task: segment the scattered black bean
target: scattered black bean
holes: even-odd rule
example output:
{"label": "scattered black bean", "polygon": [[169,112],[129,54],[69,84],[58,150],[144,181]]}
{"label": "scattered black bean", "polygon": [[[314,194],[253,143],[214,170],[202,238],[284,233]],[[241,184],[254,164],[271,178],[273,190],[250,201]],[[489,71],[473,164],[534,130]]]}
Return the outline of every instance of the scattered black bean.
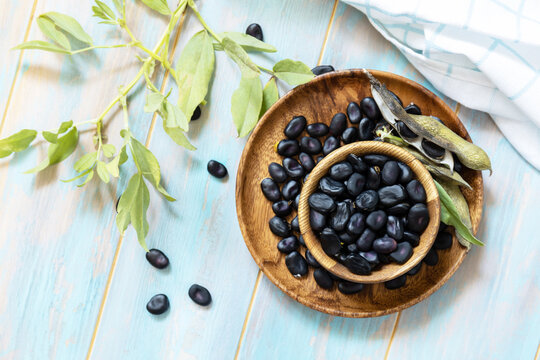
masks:
{"label": "scattered black bean", "polygon": [[453,238],[451,234],[447,232],[439,232],[435,240],[433,247],[438,250],[442,250],[450,248],[452,246],[452,242]]}
{"label": "scattered black bean", "polygon": [[379,172],[373,167],[370,167],[367,172],[366,183],[365,188],[371,190],[378,189],[381,181]]}
{"label": "scattered black bean", "polygon": [[343,161],[335,164],[331,166],[328,173],[331,178],[338,181],[342,181],[347,179],[353,173],[353,169],[351,164],[347,162]]}
{"label": "scattered black bean", "polygon": [[263,34],[262,29],[260,25],[256,23],[253,23],[249,25],[246,30],[246,34],[251,36],[261,41],[263,41]]}
{"label": "scattered black bean", "polygon": [[320,240],[322,248],[328,256],[335,256],[340,252],[341,248],[340,240],[338,235],[333,229],[329,228],[324,228],[320,235]]}
{"label": "scattered black bean", "polygon": [[333,214],[330,219],[330,226],[336,231],[340,232],[344,230],[350,218],[351,214],[350,209],[348,204],[344,202],[338,202],[336,206],[336,210]]}
{"label": "scattered black bean", "polygon": [[310,211],[310,224],[313,230],[318,231],[322,230],[326,225],[326,216],[323,214],[312,209]]}
{"label": "scattered black bean", "polygon": [[293,203],[296,210],[298,210],[300,198],[300,194],[298,194],[295,198]]}
{"label": "scattered black bean", "polygon": [[362,191],[364,187],[366,182],[366,178],[364,175],[357,173],[353,173],[348,179],[346,184],[347,190],[350,195],[355,197],[359,195]]}
{"label": "scattered black bean", "polygon": [[306,246],[305,242],[302,235],[299,235],[298,238],[299,243],[304,246]]}
{"label": "scattered black bean", "polygon": [[303,177],[305,174],[305,170],[297,160],[292,158],[284,158],[283,161],[283,166],[288,175],[289,176],[294,179],[298,179]]}
{"label": "scattered black bean", "polygon": [[210,160],[207,165],[207,169],[209,173],[213,176],[217,178],[223,178],[227,175],[227,171],[226,167],[222,164],[214,160]]}
{"label": "scattered black bean", "polygon": [[391,237],[397,241],[400,241],[403,237],[404,231],[404,227],[400,219],[395,216],[390,215],[387,219],[386,229],[386,233]]}
{"label": "scattered black bean", "polygon": [[273,162],[269,164],[268,169],[269,174],[273,180],[277,183],[282,183],[286,181],[288,177],[286,172],[282,165],[279,164],[275,162]]}
{"label": "scattered black bean", "polygon": [[320,155],[319,155],[316,160],[317,164],[324,159],[324,156]]}
{"label": "scattered black bean", "polygon": [[359,236],[364,230],[367,221],[364,215],[360,213],[354,213],[350,218],[350,219],[347,226],[347,232],[350,234]]}
{"label": "scattered black bean", "polygon": [[312,157],[308,154],[303,152],[299,154],[298,159],[299,159],[302,166],[306,171],[308,173],[312,171],[316,164]]}
{"label": "scattered black bean", "polygon": [[375,251],[369,251],[365,252],[359,252],[359,255],[365,258],[370,264],[373,267],[379,264],[379,260],[378,255]]}
{"label": "scattered black bean", "polygon": [[393,206],[387,209],[386,211],[388,215],[406,215],[410,208],[410,204],[409,204],[405,202]]}
{"label": "scattered black bean", "polygon": [[342,139],[344,144],[349,144],[354,142],[358,140],[359,138],[359,130],[355,127],[349,127],[343,132],[342,137]]}
{"label": "scattered black bean", "polygon": [[373,121],[377,121],[381,116],[380,110],[379,109],[375,101],[372,97],[366,97],[361,101],[360,106],[363,114],[364,114],[370,119]]}
{"label": "scattered black bean", "polygon": [[293,251],[285,257],[285,263],[290,273],[295,277],[300,277],[304,275],[308,272],[308,266],[306,261],[299,252]]}
{"label": "scattered black bean", "polygon": [[340,147],[340,140],[334,136],[329,136],[325,141],[323,147],[323,155],[325,156],[329,154],[333,151]]}
{"label": "scattered black bean", "polygon": [[287,125],[284,130],[284,134],[290,139],[296,139],[304,130],[306,126],[307,122],[304,116],[295,116]]}
{"label": "scattered black bean", "polygon": [[357,156],[354,154],[349,154],[346,159],[353,167],[354,171],[361,173],[364,173],[368,168],[367,164],[363,161],[361,157]]}
{"label": "scattered black bean", "polygon": [[438,263],[439,259],[437,252],[434,248],[431,248],[428,252],[426,256],[424,257],[423,262],[430,266],[434,266]]}
{"label": "scattered black bean", "polygon": [[402,239],[404,241],[410,242],[411,246],[415,247],[419,245],[420,237],[416,234],[408,231],[404,231]]}
{"label": "scattered black bean", "polygon": [[416,179],[409,182],[406,187],[407,193],[410,199],[411,199],[415,202],[425,202],[426,200],[426,193],[424,188],[421,183],[417,180]]}
{"label": "scattered black bean", "polygon": [[385,155],[377,154],[368,154],[363,157],[364,161],[373,166],[377,166],[381,168],[385,165],[384,164],[390,159]]}
{"label": "scattered black bean", "polygon": [[362,141],[373,139],[373,132],[375,128],[375,124],[371,119],[367,118],[364,118],[360,120],[358,132],[359,134],[359,139]]}
{"label": "scattered black bean", "polygon": [[395,161],[389,161],[387,162],[386,162],[382,169],[381,174],[381,179],[383,184],[388,185],[394,185],[397,181],[400,175],[400,169],[397,162]]}
{"label": "scattered black bean", "polygon": [[394,97],[399,104],[403,107],[403,104],[400,98],[393,92],[389,90],[388,90],[390,94]]}
{"label": "scattered black bean", "polygon": [[381,210],[371,212],[367,217],[366,220],[366,224],[372,229],[376,231],[377,231],[383,228],[386,224],[387,220],[387,216],[385,212]]}
{"label": "scattered black bean", "polygon": [[411,257],[413,252],[413,249],[411,245],[407,242],[402,242],[398,244],[397,243],[397,247],[395,251],[394,251],[389,255],[392,260],[399,264],[403,264],[408,261]]}
{"label": "scattered black bean", "polygon": [[334,281],[327,271],[321,268],[316,268],[313,273],[313,276],[316,282],[321,288],[326,289],[331,289],[333,286]]}
{"label": "scattered black bean", "polygon": [[347,127],[347,118],[345,114],[343,113],[338,113],[333,116],[329,128],[330,134],[337,137],[341,136]]}
{"label": "scattered black bean", "polygon": [[454,162],[454,171],[461,173],[463,169],[463,166],[458,157],[453,153],[452,154]]}
{"label": "scattered black bean", "polygon": [[369,251],[371,248],[376,237],[376,233],[372,230],[368,228],[362,232],[362,233],[358,239],[356,240],[356,244],[360,251]]}
{"label": "scattered black bean", "polygon": [[378,190],[379,202],[382,206],[387,208],[398,204],[404,201],[407,197],[407,193],[402,185],[392,185],[390,186],[383,187]]}
{"label": "scattered black bean", "polygon": [[199,119],[202,113],[200,105],[196,107],[191,117],[191,121],[195,121]]}
{"label": "scattered black bean", "polygon": [[342,293],[346,295],[350,295],[355,294],[359,292],[363,289],[364,285],[364,284],[359,283],[355,283],[344,280],[341,280],[338,284],[338,290]]}
{"label": "scattered black bean", "polygon": [[274,202],[272,205],[272,209],[276,216],[285,217],[291,213],[292,209],[288,201],[284,200],[279,200],[281,201]]}
{"label": "scattered black bean", "polygon": [[291,231],[290,226],[286,220],[280,217],[275,216],[269,220],[269,226],[271,231],[276,235],[282,237],[288,237],[291,233]]}
{"label": "scattered black bean", "polygon": [[416,275],[421,269],[422,265],[422,262],[420,262],[415,266],[410,270],[410,271],[406,273],[407,275],[412,276]]}
{"label": "scattered black bean", "polygon": [[288,254],[292,252],[297,250],[299,246],[299,242],[296,236],[290,236],[285,238],[278,242],[277,247],[278,250],[283,253]]}
{"label": "scattered black bean", "polygon": [[206,288],[202,286],[197,284],[193,284],[188,290],[188,294],[192,301],[193,301],[199,305],[203,306],[207,306],[212,302],[212,298],[210,293]]}
{"label": "scattered black bean", "polygon": [[407,276],[408,275],[404,274],[394,279],[388,281],[384,283],[386,288],[392,290],[397,289],[402,287],[406,284]]}
{"label": "scattered black bean", "polygon": [[443,157],[445,153],[445,149],[442,147],[432,142],[425,139],[423,139],[421,145],[426,154],[433,158],[438,159]]}
{"label": "scattered black bean", "polygon": [[385,236],[384,237],[374,240],[372,247],[373,247],[373,250],[379,253],[385,254],[389,254],[393,252],[397,247],[397,242],[393,239],[391,237]]}
{"label": "scattered black bean", "polygon": [[169,264],[169,260],[167,256],[161,251],[157,249],[150,249],[145,255],[148,262],[153,266],[159,269],[163,269],[167,267]]}
{"label": "scattered black bean", "polygon": [[356,102],[350,102],[347,108],[347,113],[349,120],[352,124],[357,124],[361,121],[362,115],[360,107]]}
{"label": "scattered black bean", "polygon": [[409,182],[413,179],[414,175],[412,171],[409,166],[401,162],[397,162],[400,169],[400,176],[398,181],[402,184],[405,184]]}
{"label": "scattered black bean", "polygon": [[407,112],[407,113],[415,115],[422,115],[421,112],[421,110],[416,104],[412,103],[403,109]]}
{"label": "scattered black bean", "polygon": [[299,182],[295,180],[288,180],[283,186],[281,192],[285,200],[289,201],[293,199],[300,194],[301,187]]}
{"label": "scattered black bean", "polygon": [[372,211],[375,209],[379,201],[378,194],[375,190],[367,190],[363,192],[356,198],[355,202],[356,206],[356,207],[365,212]]}
{"label": "scattered black bean", "polygon": [[295,216],[291,222],[291,226],[292,230],[299,233],[300,231],[298,216]]}
{"label": "scattered black bean", "polygon": [[315,268],[319,268],[320,266],[320,265],[312,254],[309,250],[310,249],[306,249],[305,254],[305,258],[308,264],[313,267]]}
{"label": "scattered black bean", "polygon": [[409,211],[407,218],[407,228],[417,233],[422,233],[428,225],[429,221],[429,213],[427,208],[425,204],[418,203],[418,204],[413,205]]}
{"label": "scattered black bean", "polygon": [[150,299],[146,306],[147,311],[151,313],[151,314],[158,315],[162,314],[168,310],[170,306],[169,300],[167,296],[163,294],[157,294]]}
{"label": "scattered black bean", "polygon": [[371,265],[364,257],[360,255],[355,253],[350,253],[345,259],[344,264],[348,270],[355,274],[362,275],[371,275]]}
{"label": "scattered black bean", "polygon": [[278,144],[277,147],[277,151],[279,155],[286,157],[290,157],[298,155],[300,152],[300,146],[297,140],[286,139],[282,139]]}
{"label": "scattered black bean", "polygon": [[261,189],[265,197],[269,200],[273,202],[280,200],[281,196],[281,194],[278,185],[270,178],[266,178],[262,180],[261,185]]}
{"label": "scattered black bean", "polygon": [[329,126],[324,123],[316,123],[308,125],[306,129],[309,135],[313,137],[319,137],[326,136],[329,132]]}
{"label": "scattered black bean", "polygon": [[306,136],[300,139],[300,147],[302,151],[307,153],[313,155],[320,153],[322,150],[322,145],[319,139]]}
{"label": "scattered black bean", "polygon": [[318,76],[326,73],[335,71],[334,67],[331,65],[319,65],[311,69],[314,75]]}

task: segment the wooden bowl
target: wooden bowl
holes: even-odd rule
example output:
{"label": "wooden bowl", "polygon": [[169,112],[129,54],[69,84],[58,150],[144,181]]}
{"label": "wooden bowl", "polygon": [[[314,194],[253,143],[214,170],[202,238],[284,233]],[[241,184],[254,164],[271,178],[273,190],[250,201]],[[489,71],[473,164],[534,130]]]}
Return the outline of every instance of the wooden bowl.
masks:
{"label": "wooden bowl", "polygon": [[[387,290],[383,284],[369,284],[359,293],[352,295],[343,295],[335,287],[331,290],[323,290],[314,281],[311,267],[307,275],[297,279],[290,274],[284,263],[284,255],[277,251],[276,245],[280,239],[269,231],[268,221],[273,215],[270,202],[266,200],[260,189],[260,182],[268,176],[268,164],[274,161],[280,163],[282,159],[273,149],[275,143],[283,138],[283,129],[293,116],[304,114],[309,123],[324,122],[328,124],[335,113],[344,112],[350,101],[359,101],[366,96],[371,96],[370,85],[361,70],[349,70],[328,73],[317,77],[309,83],[297,87],[284,96],[266,112],[251,135],[244,149],[239,165],[236,182],[236,207],[240,228],[245,242],[254,260],[269,280],[288,295],[299,302],[316,310],[333,315],[349,317],[369,317],[386,315],[411,306],[426,298],[442,286],[456,272],[466,255],[466,249],[459,245],[455,237],[451,248],[437,252],[439,256],[439,263],[433,267],[423,265],[417,276],[409,277],[405,286],[395,290]],[[413,102],[419,106],[423,113],[439,117],[452,130],[469,141],[468,133],[453,110],[434,94],[420,85],[406,78],[388,72],[369,70],[372,74],[400,97],[404,104]],[[478,228],[482,216],[483,195],[483,184],[481,172],[468,170],[461,174],[473,190],[462,190],[469,205],[474,233]],[[299,250],[304,255],[305,248]]]}
{"label": "wooden bowl", "polygon": [[[307,247],[321,266],[340,278],[353,282],[370,284],[385,282],[407,273],[423,259],[431,248],[438,232],[440,221],[440,208],[439,195],[431,175],[418,159],[409,152],[397,146],[386,143],[374,141],[361,141],[338,148],[328,155],[313,169],[302,188],[298,211],[298,218],[301,232]],[[345,160],[350,153],[361,156],[369,154],[380,154],[389,156],[408,165],[424,188],[427,196],[426,204],[430,215],[430,219],[427,227],[420,237],[419,245],[415,248],[412,256],[405,264],[392,263],[384,265],[378,270],[373,271],[370,275],[358,275],[351,272],[343,265],[325,253],[317,236],[312,230],[309,218],[310,208],[308,204],[308,197],[317,190],[320,179],[326,175],[332,165]]]}

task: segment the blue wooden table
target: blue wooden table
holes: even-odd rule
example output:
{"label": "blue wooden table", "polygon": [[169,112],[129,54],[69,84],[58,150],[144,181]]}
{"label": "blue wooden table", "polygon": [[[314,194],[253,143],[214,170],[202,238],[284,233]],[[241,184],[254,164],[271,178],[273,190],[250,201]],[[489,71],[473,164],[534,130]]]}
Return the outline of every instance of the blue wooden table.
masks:
{"label": "blue wooden table", "polygon": [[[453,278],[430,298],[402,312],[374,319],[345,319],[318,313],[288,298],[261,274],[243,243],[235,213],[234,178],[245,139],[237,139],[230,115],[230,97],[240,78],[235,66],[222,54],[218,54],[216,76],[202,118],[193,124],[190,135],[198,150],[190,153],[172,143],[152,116],[142,111],[145,99],[142,85],[130,100],[131,129],[159,159],[166,188],[179,200],[171,205],[151,192],[149,247],[161,248],[170,258],[173,266],[162,272],[149,266],[132,230],[121,236],[116,227],[114,204],[125,183],[102,184],[96,181],[84,190],[57,180],[73,176],[72,159],[35,176],[21,174],[42,159],[46,151],[43,144],[0,163],[0,359],[235,359],[538,359],[540,332],[540,276],[539,225],[540,175],[511,148],[486,114],[476,112],[445,99],[458,113],[476,143],[485,148],[493,161],[494,175],[485,177],[484,217],[478,235],[488,246],[473,249]],[[106,50],[69,58],[56,54],[29,51],[17,52],[8,50],[24,40],[43,38],[34,20],[38,14],[52,10],[74,15],[97,42],[113,44],[122,38],[106,31],[91,16],[92,1],[3,0],[0,20],[0,138],[24,128],[49,129],[64,120],[80,121],[96,116],[116,94],[118,85],[127,84],[139,67],[132,51]],[[243,31],[251,21],[262,24],[266,41],[278,47],[279,53],[257,58],[264,65],[285,57],[301,60],[310,65],[332,64],[337,68],[372,68],[395,72],[435,90],[403,57],[372,28],[361,13],[335,0],[200,0],[198,4],[203,15],[216,31]],[[133,1],[128,1],[128,19],[142,41],[152,45],[165,26],[165,20]],[[160,291],[169,295],[172,309],[164,316],[151,316],[144,307],[149,298]],[[198,307],[186,296],[190,284],[199,283],[211,290],[214,300],[209,308]],[[185,17],[171,52],[181,48],[200,27],[193,17]],[[205,169],[209,158],[224,162],[232,175],[224,183],[209,176]],[[118,140],[119,113],[109,118],[108,138]],[[92,131],[81,136],[81,147],[87,151],[92,147]],[[156,82],[161,86],[171,85],[168,73],[157,73]]]}

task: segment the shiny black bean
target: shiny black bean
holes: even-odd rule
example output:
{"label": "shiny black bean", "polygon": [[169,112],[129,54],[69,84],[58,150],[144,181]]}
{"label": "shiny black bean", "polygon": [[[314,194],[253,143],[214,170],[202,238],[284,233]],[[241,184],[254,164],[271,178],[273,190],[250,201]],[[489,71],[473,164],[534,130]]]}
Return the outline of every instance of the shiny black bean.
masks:
{"label": "shiny black bean", "polygon": [[400,176],[398,180],[400,184],[405,184],[409,182],[413,179],[414,175],[414,174],[409,166],[401,162],[397,162],[400,169]]}
{"label": "shiny black bean", "polygon": [[332,229],[327,227],[323,229],[320,235],[320,242],[323,249],[327,255],[332,256],[338,254],[341,249],[340,239],[336,232]]}
{"label": "shiny black bean", "polygon": [[422,115],[421,112],[421,110],[416,104],[412,103],[403,109],[407,112],[407,113],[415,115]]}
{"label": "shiny black bean", "polygon": [[169,260],[167,256],[161,251],[157,249],[150,249],[145,255],[148,262],[153,266],[159,269],[163,269],[167,267],[169,264]]}
{"label": "shiny black bean", "polygon": [[366,182],[366,178],[364,175],[357,173],[353,173],[348,179],[346,184],[347,190],[350,195],[355,197],[359,195],[362,191]]}
{"label": "shiny black bean", "polygon": [[279,155],[286,157],[291,157],[299,154],[300,152],[300,146],[297,140],[285,139],[283,139],[278,143],[277,147],[277,151]]}
{"label": "shiny black bean", "polygon": [[388,216],[386,227],[386,233],[391,237],[397,241],[400,241],[403,237],[404,230],[404,226],[399,218],[391,215],[392,216]]}
{"label": "shiny black bean", "polygon": [[403,137],[407,139],[414,139],[418,137],[418,135],[411,130],[404,122],[400,121],[396,121],[395,125],[399,134]]}
{"label": "shiny black bean", "polygon": [[354,154],[349,154],[346,159],[353,167],[355,171],[360,173],[364,173],[368,168],[367,164],[362,160],[362,158]]}
{"label": "shiny black bean", "polygon": [[377,154],[369,154],[364,156],[363,160],[369,164],[369,165],[373,166],[377,166],[381,169],[387,161],[391,159],[385,155]]}
{"label": "shiny black bean", "polygon": [[305,242],[302,235],[299,235],[298,238],[299,243],[304,246],[306,246]]}
{"label": "shiny black bean", "polygon": [[288,201],[289,201],[293,199],[300,194],[301,186],[299,182],[295,180],[288,180],[283,186],[281,191],[284,199]]}
{"label": "shiny black bean", "polygon": [[349,120],[352,124],[357,124],[361,121],[362,115],[360,107],[356,102],[350,102],[347,108],[347,113]]}
{"label": "shiny black bean", "polygon": [[438,250],[449,249],[452,245],[452,241],[453,239],[451,234],[447,232],[439,232],[435,240],[433,247]]}
{"label": "shiny black bean", "polygon": [[249,25],[246,30],[246,34],[251,36],[261,41],[263,41],[263,34],[262,29],[260,25],[256,23],[253,23]]}
{"label": "shiny black bean", "polygon": [[355,211],[355,207],[354,202],[352,199],[348,198],[347,198],[343,200],[346,204],[347,203],[351,212],[351,213]]}
{"label": "shiny black bean", "polygon": [[315,231],[319,231],[323,229],[326,225],[326,216],[323,214],[311,209],[310,212],[310,224],[313,230]]}
{"label": "shiny black bean", "polygon": [[342,294],[349,295],[355,294],[359,292],[364,288],[364,284],[350,282],[345,280],[341,280],[338,284],[338,289]]}
{"label": "shiny black bean", "polygon": [[417,180],[415,179],[408,183],[406,186],[407,193],[410,199],[411,199],[415,202],[425,202],[426,200],[426,193],[424,188],[421,183]]}
{"label": "shiny black bean", "polygon": [[285,217],[291,213],[292,209],[288,201],[282,200],[275,202],[272,205],[272,209],[276,215],[281,217]]}
{"label": "shiny black bean", "polygon": [[410,204],[409,204],[405,202],[393,206],[387,209],[386,211],[388,215],[403,215],[407,214],[410,208]]}
{"label": "shiny black bean", "polygon": [[428,252],[426,256],[424,257],[423,262],[427,264],[425,265],[434,266],[438,264],[439,258],[437,252],[434,248],[431,248]]}
{"label": "shiny black bean", "polygon": [[[313,159],[309,154],[303,152],[299,154],[298,158],[302,166],[308,173],[312,171],[316,164],[315,163]],[[304,182],[306,180],[305,178]]]}
{"label": "shiny black bean", "polygon": [[327,271],[321,268],[316,268],[313,273],[313,276],[316,282],[321,288],[326,289],[331,289],[333,286],[334,281]]}
{"label": "shiny black bean", "polygon": [[364,231],[366,223],[366,219],[364,215],[360,213],[354,213],[350,218],[350,219],[347,225],[347,232],[352,235],[360,235]]}
{"label": "shiny black bean", "polygon": [[146,306],[147,311],[151,313],[151,314],[158,315],[162,314],[168,310],[170,306],[169,300],[167,296],[164,294],[157,294],[152,297],[149,301]]}
{"label": "shiny black bean", "polygon": [[203,306],[207,306],[212,302],[212,298],[210,293],[206,288],[202,286],[197,284],[194,284],[189,288],[188,293],[189,297],[196,303],[199,305]]}
{"label": "shiny black bean", "polygon": [[416,275],[421,269],[422,265],[422,262],[420,262],[415,266],[410,270],[410,271],[406,273],[407,275],[412,276]]}
{"label": "shiny black bean", "polygon": [[278,250],[283,253],[288,254],[292,252],[297,250],[299,246],[299,242],[296,236],[291,236],[284,238],[278,242],[277,247]]}
{"label": "shiny black bean", "polygon": [[394,279],[388,281],[384,283],[386,288],[392,290],[397,289],[402,287],[406,284],[407,276],[408,275],[404,274]]}
{"label": "shiny black bean", "polygon": [[391,207],[400,203],[404,201],[407,197],[407,193],[402,185],[393,185],[389,186],[383,187],[378,190],[379,199],[379,203],[384,207]]}
{"label": "shiny black bean", "polygon": [[369,251],[365,252],[359,252],[359,255],[365,258],[372,266],[373,267],[379,264],[379,260],[378,255],[375,251]]}
{"label": "shiny black bean", "polygon": [[383,228],[386,224],[387,220],[387,216],[385,212],[381,210],[377,210],[372,212],[367,216],[366,221],[367,226],[376,231],[377,231]]}
{"label": "shiny black bean", "polygon": [[296,232],[300,232],[300,230],[298,216],[295,216],[291,222],[291,226],[292,230]]}
{"label": "shiny black bean", "polygon": [[363,257],[356,253],[352,253],[345,258],[344,264],[347,269],[353,273],[359,275],[371,275],[371,266],[369,262]]}
{"label": "shiny black bean", "polygon": [[338,113],[333,116],[329,128],[330,134],[336,137],[337,137],[341,136],[344,131],[347,127],[347,118],[345,114],[343,113]]}
{"label": "shiny black bean", "polygon": [[375,128],[375,124],[374,121],[368,118],[364,118],[360,121],[358,130],[359,138],[361,141],[365,141],[370,140],[374,138],[373,132]]}
{"label": "shiny black bean", "polygon": [[285,170],[282,165],[278,164],[279,163],[271,162],[268,167],[268,171],[273,180],[277,183],[282,183],[286,181],[288,176]]}
{"label": "shiny black bean", "polygon": [[353,127],[349,127],[343,132],[342,136],[342,140],[344,144],[349,144],[354,142],[358,140],[359,138],[359,131],[357,128]]}
{"label": "shiny black bean", "polygon": [[408,231],[404,231],[402,239],[402,241],[406,241],[410,243],[412,247],[414,247],[418,246],[420,239],[418,235],[414,233]]}
{"label": "shiny black bean", "polygon": [[313,137],[319,137],[326,136],[329,132],[329,127],[324,123],[316,123],[308,125],[306,129],[309,135]]}
{"label": "shiny black bean", "polygon": [[403,108],[403,104],[400,98],[393,92],[389,90],[388,91],[396,100]]}
{"label": "shiny black bean", "polygon": [[407,217],[406,215],[402,215],[400,218],[401,221],[405,229],[407,226],[407,222],[408,224]]}
{"label": "shiny black bean", "polygon": [[283,161],[283,166],[289,177],[296,179],[302,178],[305,174],[305,170],[297,160],[292,158],[284,158]]}
{"label": "shiny black bean", "polygon": [[350,218],[351,214],[350,209],[348,204],[344,202],[338,202],[336,206],[336,210],[333,214],[330,219],[330,225],[335,231],[340,232],[344,230]]}
{"label": "shiny black bean", "polygon": [[304,130],[306,126],[307,122],[304,116],[295,116],[287,125],[284,130],[284,134],[290,139],[296,139]]}
{"label": "shiny black bean", "polygon": [[214,160],[210,160],[207,165],[207,171],[213,176],[217,178],[223,178],[228,175],[226,174],[228,173],[226,167],[222,164],[221,163]]}
{"label": "shiny black bean", "polygon": [[285,263],[290,273],[295,277],[300,277],[308,273],[308,266],[306,261],[299,252],[293,251],[285,257]]}
{"label": "shiny black bean", "polygon": [[336,208],[336,204],[334,200],[328,195],[324,193],[314,193],[309,196],[308,201],[309,206],[313,209],[324,214],[327,214],[331,212]]}
{"label": "shiny black bean", "polygon": [[335,71],[334,67],[331,65],[319,65],[311,69],[314,75],[318,76],[326,73]]}
{"label": "shiny black bean", "polygon": [[318,156],[316,160],[317,164],[324,159],[324,156],[320,155],[321,156]]}
{"label": "shiny black bean", "polygon": [[298,210],[300,198],[300,194],[298,194],[295,198],[293,204],[294,204],[294,208],[297,210]]}
{"label": "shiny black bean", "polygon": [[420,204],[420,203],[412,206],[408,213],[407,220],[407,228],[412,231],[420,234],[424,231],[427,226],[429,222],[429,213],[427,208],[425,204]]}
{"label": "shiny black bean", "polygon": [[346,245],[348,245],[355,242],[356,241],[356,237],[346,232],[343,232],[339,234],[340,241]]}
{"label": "shiny black bean", "polygon": [[355,201],[356,207],[360,209],[362,211],[371,211],[375,209],[379,201],[378,194],[375,190],[368,190],[363,192],[357,197]]}
{"label": "shiny black bean", "polygon": [[300,147],[302,151],[312,155],[320,153],[322,150],[322,145],[319,139],[306,136],[300,139]]}
{"label": "shiny black bean", "polygon": [[330,167],[329,173],[328,173],[331,178],[338,181],[342,181],[346,179],[353,173],[353,169],[351,164],[347,162],[339,162]]}
{"label": "shiny black bean", "polygon": [[402,242],[398,244],[397,243],[397,248],[389,255],[391,259],[398,263],[399,264],[403,264],[408,261],[411,257],[413,253],[413,249],[411,245],[407,242]]}
{"label": "shiny black bean", "polygon": [[386,162],[382,169],[381,174],[381,179],[383,184],[388,185],[394,185],[397,181],[400,175],[400,169],[397,162],[395,161],[389,161],[387,162]]}
{"label": "shiny black bean", "polygon": [[195,121],[199,119],[202,113],[202,111],[200,105],[196,107],[191,117],[191,121]]}
{"label": "shiny black bean", "polygon": [[340,140],[334,136],[328,136],[324,143],[323,150],[323,155],[325,156],[329,154],[333,151],[340,147]]}
{"label": "shiny black bean", "polygon": [[323,192],[331,196],[339,196],[344,193],[346,189],[345,185],[341,182],[333,179],[329,177],[325,176],[320,181],[319,186],[322,192]]}
{"label": "shiny black bean", "polygon": [[308,179],[310,174],[311,173],[307,172],[306,173],[304,177],[302,182],[304,183],[307,182]]}
{"label": "shiny black bean", "polygon": [[356,244],[360,251],[369,251],[371,248],[376,237],[376,233],[372,230],[368,228],[362,232],[362,233],[358,239],[356,240]]}
{"label": "shiny black bean", "polygon": [[275,216],[269,220],[269,226],[272,233],[278,236],[283,237],[288,237],[291,233],[291,229],[289,223],[284,219],[280,217]]}
{"label": "shiny black bean", "polygon": [[380,175],[378,171],[373,167],[369,167],[366,178],[366,186],[365,184],[366,189],[374,190],[379,188],[380,184]]}
{"label": "shiny black bean", "polygon": [[364,114],[370,119],[373,121],[377,121],[381,116],[380,110],[379,109],[375,101],[372,97],[366,97],[361,101],[360,106],[363,114]]}
{"label": "shiny black bean", "polygon": [[442,147],[432,142],[425,139],[423,139],[421,145],[426,154],[433,158],[438,159],[443,157],[445,153],[445,149]]}
{"label": "shiny black bean", "polygon": [[352,253],[358,252],[359,250],[356,244],[354,243],[347,245],[347,251],[351,252]]}
{"label": "shiny black bean", "polygon": [[310,249],[306,249],[305,254],[305,258],[308,264],[309,265],[315,268],[319,268],[320,266],[320,265],[312,254],[309,250]]}
{"label": "shiny black bean", "polygon": [[448,227],[448,225],[442,222],[440,222],[438,231],[440,232],[445,231]]}
{"label": "shiny black bean", "polygon": [[396,250],[398,244],[397,243],[394,239],[386,235],[381,238],[375,239],[372,246],[374,251],[384,254],[389,254]]}
{"label": "shiny black bean", "polygon": [[267,199],[273,202],[278,201],[281,197],[281,196],[278,185],[270,178],[266,178],[262,180],[261,185],[261,189],[263,193]]}
{"label": "shiny black bean", "polygon": [[463,166],[458,157],[453,153],[452,154],[454,162],[454,171],[455,171],[459,173],[463,170]]}

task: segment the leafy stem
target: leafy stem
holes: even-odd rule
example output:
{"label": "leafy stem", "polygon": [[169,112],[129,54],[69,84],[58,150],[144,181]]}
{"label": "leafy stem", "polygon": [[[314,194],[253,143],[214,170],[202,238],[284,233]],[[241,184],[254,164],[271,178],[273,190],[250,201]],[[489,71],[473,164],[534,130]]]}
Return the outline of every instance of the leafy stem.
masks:
{"label": "leafy stem", "polygon": [[196,5],[191,1],[187,2],[202,26],[215,38],[215,40],[221,43],[222,41],[221,37],[214,32],[208,25],[202,17],[198,10],[197,9]]}
{"label": "leafy stem", "polygon": [[97,45],[84,48],[72,51],[70,51],[70,55],[74,55],[80,53],[96,49],[107,48],[115,48],[130,47],[136,45],[134,44],[136,43],[132,42],[127,44],[107,45]]}
{"label": "leafy stem", "polygon": [[257,65],[258,68],[263,71],[273,76],[275,75],[274,71],[271,70],[266,68],[259,65]]}

